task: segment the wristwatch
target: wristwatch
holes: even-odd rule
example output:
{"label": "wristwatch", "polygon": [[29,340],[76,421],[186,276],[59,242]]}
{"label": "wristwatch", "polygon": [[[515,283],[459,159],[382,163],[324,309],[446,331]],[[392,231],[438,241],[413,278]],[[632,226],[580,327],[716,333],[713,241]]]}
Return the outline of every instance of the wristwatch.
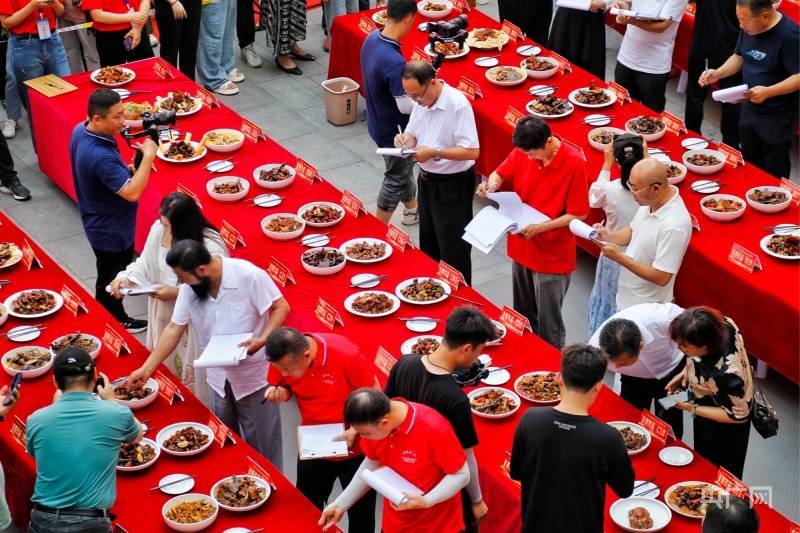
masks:
{"label": "wristwatch", "polygon": [[434,161],[438,162],[442,160],[441,152],[441,148],[436,148],[436,156],[434,157]]}

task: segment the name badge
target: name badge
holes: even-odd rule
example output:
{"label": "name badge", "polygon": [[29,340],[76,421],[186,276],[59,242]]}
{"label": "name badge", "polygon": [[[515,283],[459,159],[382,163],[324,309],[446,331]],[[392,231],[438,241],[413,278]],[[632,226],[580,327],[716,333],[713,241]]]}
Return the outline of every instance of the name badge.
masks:
{"label": "name badge", "polygon": [[39,18],[36,23],[37,25],[37,29],[40,40],[49,40],[51,37],[51,31],[49,27],[49,19],[45,18]]}

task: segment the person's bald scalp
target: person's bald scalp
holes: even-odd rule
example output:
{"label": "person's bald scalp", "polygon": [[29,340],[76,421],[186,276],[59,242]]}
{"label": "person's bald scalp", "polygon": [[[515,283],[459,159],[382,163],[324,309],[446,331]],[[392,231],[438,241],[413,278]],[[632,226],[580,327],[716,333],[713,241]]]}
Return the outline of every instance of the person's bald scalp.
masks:
{"label": "person's bald scalp", "polygon": [[631,176],[636,178],[636,182],[640,183],[659,184],[663,186],[668,186],[668,173],[666,167],[658,160],[651,158],[644,158],[635,164],[631,171]]}

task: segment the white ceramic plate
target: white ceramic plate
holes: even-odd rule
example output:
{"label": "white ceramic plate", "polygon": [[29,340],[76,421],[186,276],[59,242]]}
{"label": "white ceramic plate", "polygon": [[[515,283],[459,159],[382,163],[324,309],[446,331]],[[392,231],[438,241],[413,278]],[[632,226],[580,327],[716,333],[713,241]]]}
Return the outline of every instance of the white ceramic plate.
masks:
{"label": "white ceramic plate", "polygon": [[[434,278],[422,277],[408,279],[398,284],[395,289],[395,293],[401,301],[414,305],[429,305],[438,303],[448,298],[452,290],[448,283]],[[416,280],[424,281],[425,280],[430,280],[439,285],[443,288],[444,292],[442,296],[434,300],[426,301],[417,301],[409,299],[402,294],[402,290],[412,284]]]}
{"label": "white ceramic plate", "polygon": [[[116,466],[116,471],[126,472],[130,472],[142,470],[150,467],[157,461],[161,453],[161,449],[155,441],[147,438],[142,438],[138,444],[148,444],[154,451],[154,458],[149,462],[136,466],[130,467]],[[166,487],[166,490],[170,489],[172,487]],[[188,488],[187,491],[191,489],[191,487]],[[179,483],[174,486],[180,485]]]}
{"label": "white ceramic plate", "polygon": [[483,57],[479,57],[474,60],[474,65],[485,68],[489,68],[497,66],[499,62],[498,58],[494,57],[489,57],[485,56]]}
{"label": "white ceramic plate", "polygon": [[327,246],[330,242],[330,238],[323,234],[312,233],[304,236],[301,240],[301,244],[308,247],[313,248],[322,247]]}
{"label": "white ceramic plate", "polygon": [[416,332],[422,333],[429,332],[435,329],[438,323],[432,320],[428,320],[429,317],[411,317],[416,320],[409,320],[405,321],[406,327],[410,330]]}
{"label": "white ceramic plate", "polygon": [[229,171],[233,169],[234,165],[232,162],[223,160],[216,160],[206,164],[205,168],[210,172],[216,173],[220,173]]}
{"label": "white ceramic plate", "polygon": [[119,87],[132,82],[136,78],[136,74],[133,70],[123,67],[119,67],[121,70],[130,75],[129,79],[125,81],[116,83],[104,83],[97,80],[97,76],[100,72],[101,69],[97,69],[90,74],[90,79],[94,82],[105,87]]}
{"label": "white ceramic plate", "polygon": [[480,381],[486,385],[493,386],[498,386],[503,385],[509,381],[511,377],[510,373],[505,369],[499,369],[499,367],[490,366],[486,369],[490,371],[489,375],[485,378]]}
{"label": "white ceramic plate", "polygon": [[[214,441],[214,437],[210,428],[203,424],[195,422],[178,422],[165,427],[157,434],[156,440],[163,451],[171,455],[180,456],[190,456],[200,454],[210,447]],[[208,443],[195,450],[184,452],[177,452],[166,448],[162,443],[180,430],[190,427],[202,432],[208,436]]]}
{"label": "white ceramic plate", "polygon": [[[256,184],[267,189],[278,190],[287,187],[292,184],[296,176],[296,172],[294,168],[288,165],[283,165],[279,163],[271,163],[258,166],[253,171],[253,178]],[[260,172],[263,170],[269,170],[282,166],[290,172],[290,177],[280,181],[265,181],[260,179]]]}
{"label": "white ceramic plate", "polygon": [[[159,489],[166,494],[174,495],[178,495],[186,493],[193,488],[195,484],[195,480],[191,478],[185,481],[167,486]],[[160,487],[172,482],[189,477],[189,475],[187,474],[176,473],[165,476],[159,480],[158,485]]]}
{"label": "white ceramic plate", "polygon": [[382,19],[380,15],[387,16],[387,11],[388,10],[384,9],[373,13],[373,14],[371,18],[378,26],[385,26],[385,20],[387,19]]}
{"label": "white ceramic plate", "polygon": [[[676,506],[672,505],[669,500],[671,495],[679,486],[692,485],[708,485],[710,489],[715,490],[720,492],[722,496],[727,495],[727,491],[713,484],[700,481],[683,481],[675,484],[666,489],[664,496],[664,500],[672,511],[684,517],[695,519],[703,519],[702,514],[700,516],[685,512]],[[708,497],[711,497],[710,493]]]}
{"label": "white ceramic plate", "polygon": [[576,99],[576,95],[580,92],[579,91],[588,89],[588,87],[584,87],[586,88],[576,89],[570,92],[568,96],[569,101],[575,105],[584,108],[593,109],[597,109],[611,106],[616,102],[617,98],[615,93],[607,89],[602,89],[610,98],[608,102],[600,104],[587,104],[581,103]]}
{"label": "white ceramic plate", "polygon": [[[644,532],[651,533],[663,530],[670,522],[672,517],[672,513],[669,507],[665,504],[658,500],[644,497],[631,497],[624,499],[620,499],[613,503],[609,510],[609,514],[615,524],[625,531],[629,532],[638,533]],[[637,507],[641,507],[648,511],[653,521],[653,527],[646,529],[637,529],[630,526],[629,515],[629,511]]]}
{"label": "white ceramic plate", "polygon": [[[352,294],[345,299],[344,304],[346,310],[352,314],[366,318],[378,318],[387,316],[392,314],[398,310],[401,304],[399,299],[394,294],[384,291],[366,290],[368,291],[362,291]],[[360,296],[369,293],[379,293],[385,295],[391,299],[393,303],[392,307],[387,311],[380,313],[373,314],[365,313],[353,309],[352,305],[355,299]]]}
{"label": "white ceramic plate", "polygon": [[644,497],[652,499],[656,499],[660,494],[660,488],[654,483],[650,482],[646,482],[643,480],[636,480],[634,483],[634,494],[630,497]]}
{"label": "white ceramic plate", "polygon": [[472,412],[479,417],[491,419],[497,419],[506,418],[514,415],[519,410],[521,403],[519,396],[510,390],[500,387],[482,387],[473,390],[467,394],[471,404],[475,397],[493,390],[497,390],[502,392],[506,396],[515,401],[515,407],[507,413],[501,414],[489,414],[480,412],[471,407]]}
{"label": "white ceramic plate", "polygon": [[[451,55],[445,55],[444,58],[446,60],[453,59],[457,59],[466,56],[470,51],[469,46],[465,43],[462,49],[459,53]],[[424,46],[424,50],[428,55],[435,58],[437,54],[432,51],[430,43]]]}
{"label": "white ceramic plate", "polygon": [[689,450],[685,448],[676,446],[664,447],[659,452],[659,459],[666,464],[672,466],[684,466],[690,464],[693,460],[693,453]]}
{"label": "white ceramic plate", "polygon": [[704,149],[709,146],[709,142],[702,138],[685,138],[681,140],[681,146],[687,149],[692,149],[690,150],[699,149]]}
{"label": "white ceramic plate", "polygon": [[269,208],[278,206],[282,202],[282,198],[275,194],[263,194],[255,197],[253,200],[253,204],[259,207]]}
{"label": "white ceramic plate", "polygon": [[[358,238],[349,240],[342,244],[339,249],[347,256],[347,260],[354,263],[370,264],[386,260],[392,255],[393,249],[389,243],[380,239],[366,237],[362,238]],[[378,244],[382,243],[386,245],[385,250],[385,255],[379,258],[373,259],[360,259],[349,256],[346,252],[347,247],[348,247],[361,242],[366,242],[369,244]]]}
{"label": "white ceramic plate", "polygon": [[[1,302],[0,305],[0,326],[1,326],[7,321],[9,314],[8,316],[8,311],[6,307]],[[8,340],[12,340],[14,339],[10,339]]]}
{"label": "white ceramic plate", "polygon": [[[250,189],[250,183],[246,179],[235,176],[221,176],[209,180],[206,185],[207,193],[215,200],[225,203],[231,203],[236,202],[246,197]],[[226,194],[218,193],[214,191],[214,187],[219,184],[236,182],[238,180],[241,189],[238,193]]]}
{"label": "white ceramic plate", "polygon": [[599,127],[606,126],[611,123],[611,119],[609,116],[601,114],[590,114],[585,117],[584,121],[589,123],[589,125]]}
{"label": "white ceramic plate", "polygon": [[442,337],[437,335],[418,335],[410,338],[403,342],[400,349],[402,355],[408,354],[412,354],[412,348],[419,340],[424,339],[434,339],[441,343],[442,341]]}
{"label": "white ceramic plate", "polygon": [[548,85],[543,85],[539,84],[533,86],[528,89],[529,94],[539,97],[543,96],[547,96],[555,92],[555,87]]}
{"label": "white ceramic plate", "polygon": [[345,215],[345,211],[338,203],[323,201],[318,201],[305,204],[298,209],[297,213],[302,219],[302,213],[316,206],[322,206],[329,207],[339,212],[340,216],[334,220],[329,222],[314,222],[304,219],[307,226],[321,228],[329,227],[341,222]]}
{"label": "white ceramic plate", "polygon": [[216,482],[212,487],[210,492],[210,496],[217,501],[218,505],[223,509],[234,512],[245,512],[250,511],[262,506],[269,498],[271,494],[271,487],[266,481],[256,476],[242,474],[240,475],[236,475],[237,478],[246,477],[252,479],[259,488],[263,488],[266,492],[265,497],[257,503],[242,507],[235,507],[223,504],[223,503],[216,499],[215,495],[218,486],[227,481],[231,480],[233,476],[224,478]]}
{"label": "white ceramic plate", "polygon": [[206,147],[213,152],[224,153],[229,153],[238,149],[243,145],[245,137],[241,131],[229,128],[220,128],[208,131],[206,135],[213,133],[228,133],[238,137],[240,139],[236,142],[231,144],[213,144],[207,140],[206,143]]}
{"label": "white ceramic plate", "polygon": [[[201,110],[203,106],[203,102],[200,98],[192,97],[194,101],[194,105],[190,110],[186,111],[176,111],[176,117],[183,117],[195,114]],[[166,97],[156,97],[155,107],[157,111],[165,110],[160,107],[160,102],[166,99]],[[169,92],[167,97],[171,97],[173,92]]]}
{"label": "white ceramic plate", "polygon": [[[118,399],[115,400],[116,402],[126,406],[133,410],[139,409],[147,406],[154,402],[158,395],[159,386],[157,381],[150,377],[145,384],[144,387],[151,389],[151,394],[141,399],[124,400]],[[123,377],[117,379],[112,382],[112,385],[117,385],[127,380],[127,377]]]}
{"label": "white ceramic plate", "polygon": [[[486,71],[485,76],[489,82],[495,85],[503,87],[511,87],[523,84],[527,81],[528,77],[527,71],[519,67],[505,65],[503,66],[494,67]],[[500,69],[511,69],[515,71],[519,77],[519,79],[512,81],[498,81],[491,76],[493,72]]]}
{"label": "white ceramic plate", "polygon": [[516,52],[520,55],[524,57],[536,56],[542,52],[541,48],[535,45],[522,45],[516,48]]}
{"label": "white ceramic plate", "polygon": [[575,106],[570,103],[570,107],[568,111],[564,113],[556,115],[547,115],[536,112],[533,108],[532,105],[534,101],[529,101],[526,105],[526,110],[531,114],[545,120],[555,119],[562,118],[568,116],[574,112]]}
{"label": "white ceramic plate", "polygon": [[91,358],[95,359],[99,353],[102,347],[102,343],[100,339],[92,335],[84,333],[80,333],[76,332],[60,336],[52,341],[50,345],[50,349],[55,353],[56,352],[55,345],[66,339],[67,337],[71,337],[76,335],[80,335],[81,339],[88,339],[92,341],[92,345],[96,348],[88,352]]}
{"label": "white ceramic plate", "polygon": [[[172,142],[163,143],[164,151],[160,149],[156,150],[157,157],[162,160],[170,163],[185,164],[193,162],[203,158],[208,152],[208,150],[205,146],[200,153],[189,158],[177,160],[167,157],[166,153]],[[189,143],[196,152],[199,142],[193,141],[189,141]]]}
{"label": "white ceramic plate", "polygon": [[[7,340],[18,343],[24,343],[32,341],[38,338],[41,334],[41,330],[39,328],[31,330],[29,326],[18,326],[7,331],[13,335]],[[18,331],[26,331],[30,330],[31,331],[20,335],[14,335],[12,334]],[[6,313],[6,319],[9,314]],[[6,308],[5,304],[3,307]]]}
{"label": "white ceramic plate", "polygon": [[[203,530],[209,527],[216,519],[219,513],[219,506],[216,501],[208,495],[193,493],[173,497],[162,506],[162,517],[167,525],[174,530],[182,532],[195,532]],[[171,521],[166,516],[168,511],[175,505],[188,501],[195,501],[198,500],[208,500],[214,505],[214,511],[212,515],[206,519],[196,523],[184,524]]]}
{"label": "white ceramic plate", "polygon": [[[7,308],[10,315],[19,318],[31,319],[40,318],[54,314],[63,306],[63,298],[60,293],[45,289],[28,289],[26,290],[17,292],[8,297],[4,302],[5,307]],[[42,313],[30,314],[21,314],[14,311],[13,303],[24,293],[31,290],[44,290],[55,298],[55,306],[51,309]]]}
{"label": "white ceramic plate", "polygon": [[488,346],[496,346],[501,344],[507,333],[507,328],[500,322],[495,320],[491,320],[495,327],[500,330],[500,337],[494,341],[491,341],[486,344]]}
{"label": "white ceramic plate", "polygon": [[[355,275],[351,277],[351,284],[362,284],[357,288],[363,289],[367,289],[372,288],[380,284],[381,280],[376,278],[376,274],[365,273],[361,273]],[[367,280],[374,280],[366,283],[360,283]]]}
{"label": "white ceramic plate", "polygon": [[692,191],[697,193],[706,195],[715,193],[720,190],[720,186],[718,183],[707,180],[697,180],[692,183],[690,187]]}
{"label": "white ceramic plate", "polygon": [[[7,351],[2,357],[1,361],[2,366],[6,373],[13,377],[18,373],[22,374],[23,379],[32,379],[43,375],[49,371],[53,364],[55,355],[49,349],[39,346],[23,346]],[[6,364],[6,360],[19,352],[32,350],[34,349],[47,351],[50,355],[49,361],[45,364],[35,369],[27,370],[19,370],[13,369]]]}
{"label": "white ceramic plate", "polygon": [[636,455],[645,451],[649,446],[651,442],[651,435],[645,428],[635,423],[624,421],[612,421],[607,424],[618,430],[622,430],[624,428],[628,428],[637,433],[645,437],[645,442],[644,446],[636,450],[628,450],[628,455]]}
{"label": "white ceramic plate", "polygon": [[23,255],[21,249],[13,243],[9,243],[11,250],[11,257],[4,263],[0,266],[0,270],[8,268],[18,263],[22,259]]}
{"label": "white ceramic plate", "polygon": [[[771,251],[767,246],[770,239],[775,235],[800,235],[800,231],[796,231],[790,232],[775,233],[768,235],[764,237],[760,240],[760,246],[762,250],[769,255],[778,259],[787,260],[800,260],[800,255],[794,256],[787,256],[781,255]],[[781,226],[780,224],[775,228],[780,228]]]}
{"label": "white ceramic plate", "polygon": [[560,400],[560,394],[557,399],[553,400],[536,400],[523,395],[519,389],[519,384],[524,377],[531,375],[537,375],[548,374],[552,371],[531,371],[533,372],[528,372],[521,375],[515,380],[514,385],[514,389],[520,396],[522,398],[532,403],[540,405],[550,405],[557,404]]}

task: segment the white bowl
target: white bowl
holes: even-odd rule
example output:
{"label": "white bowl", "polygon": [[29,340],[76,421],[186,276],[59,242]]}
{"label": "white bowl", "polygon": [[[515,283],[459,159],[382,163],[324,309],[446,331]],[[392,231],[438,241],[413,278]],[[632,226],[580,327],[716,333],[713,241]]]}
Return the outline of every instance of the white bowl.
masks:
{"label": "white bowl", "polygon": [[[398,284],[395,289],[395,293],[401,301],[414,305],[430,305],[438,303],[448,298],[452,290],[450,286],[447,282],[435,278],[427,277],[417,277],[408,279]],[[434,300],[426,301],[418,301],[407,298],[402,294],[402,290],[409,286],[416,280],[424,281],[429,279],[440,285],[444,291],[441,297]]]}
{"label": "white bowl", "polygon": [[[370,264],[386,260],[392,255],[393,249],[389,243],[380,239],[366,237],[349,240],[342,244],[339,248],[342,253],[346,256],[347,260],[354,263]],[[349,246],[354,245],[361,242],[365,242],[369,244],[378,244],[382,243],[385,244],[385,255],[379,258],[373,259],[361,259],[353,258],[347,255],[346,250]]]}
{"label": "white bowl", "polygon": [[[734,195],[724,194],[711,194],[701,199],[700,202],[701,209],[704,214],[713,220],[723,222],[727,222],[735,220],[742,216],[746,209],[746,204],[744,200]],[[706,207],[705,203],[714,199],[733,200],[739,202],[743,206],[739,210],[732,212],[718,212]]]}
{"label": "white bowl", "polygon": [[600,127],[594,128],[588,132],[587,136],[589,144],[594,148],[599,151],[604,152],[608,145],[597,142],[592,137],[594,134],[603,131],[607,131],[617,135],[621,135],[625,133],[625,131],[621,129],[613,127],[604,126]]}
{"label": "white bowl", "polygon": [[[292,213],[277,213],[275,214],[269,215],[263,218],[260,223],[263,231],[268,237],[278,241],[285,241],[293,239],[300,236],[303,232],[305,228],[305,221],[297,215]],[[301,223],[301,227],[299,229],[289,232],[275,232],[267,229],[266,224],[272,219],[279,217],[289,217],[293,218]]]}
{"label": "white bowl", "polygon": [[[276,163],[269,164],[265,164],[255,168],[253,172],[253,178],[256,184],[264,188],[274,190],[285,188],[292,184],[296,176],[296,172],[294,168],[288,165],[284,165]],[[282,166],[290,172],[290,177],[284,180],[278,181],[265,181],[260,179],[260,172],[263,170],[269,170]]]}
{"label": "white bowl", "polygon": [[[449,0],[423,0],[417,3],[417,8],[420,15],[432,20],[438,20],[447,17],[453,10],[453,3]],[[439,11],[433,11],[425,9],[425,7],[428,3],[445,5],[446,9]]]}
{"label": "white bowl", "polygon": [[129,83],[133,81],[136,77],[136,72],[130,69],[120,66],[119,68],[123,71],[130,75],[129,79],[125,81],[116,83],[105,83],[97,80],[97,76],[100,72],[101,69],[97,69],[90,74],[90,79],[94,82],[105,87],[118,87]]}
{"label": "white bowl", "polygon": [[[527,71],[523,68],[506,65],[501,65],[490,69],[485,72],[486,79],[492,84],[503,87],[510,87],[520,85],[526,82],[528,78]],[[519,79],[512,81],[496,81],[491,75],[492,72],[503,68],[512,69],[519,75]]]}
{"label": "white bowl", "polygon": [[[203,158],[208,152],[208,150],[205,146],[200,153],[189,158],[177,160],[167,157],[166,153],[172,143],[171,142],[163,143],[164,149],[163,153],[160,148],[155,152],[158,158],[164,161],[172,163],[183,164],[191,163]],[[196,152],[199,142],[193,141],[189,141],[189,143]]]}
{"label": "white bowl", "polygon": [[649,446],[651,442],[651,435],[645,428],[635,423],[624,421],[612,421],[607,424],[618,430],[622,430],[624,428],[628,428],[645,437],[645,442],[644,446],[636,450],[628,450],[628,455],[636,455],[645,451]]}
{"label": "white bowl", "polygon": [[676,185],[682,182],[685,178],[687,174],[687,167],[681,163],[674,161],[670,160],[664,162],[665,166],[670,165],[677,167],[681,170],[681,174],[676,177],[669,177],[668,180],[671,185]]}
{"label": "white bowl", "polygon": [[4,304],[0,303],[0,326],[2,326],[7,320],[9,315],[8,310]]}
{"label": "white bowl", "polygon": [[[312,248],[305,251],[301,254],[301,263],[305,270],[312,274],[324,276],[335,274],[343,270],[346,265],[347,259],[345,255],[336,248],[328,247],[315,247],[317,248]],[[318,250],[332,250],[341,254],[344,258],[342,262],[332,267],[324,267],[312,266],[305,261],[303,257],[307,254],[313,253]]]}
{"label": "white bowl", "polygon": [[[619,499],[610,506],[609,514],[615,524],[625,531],[629,532],[638,533],[644,532],[651,533],[661,531],[670,523],[672,516],[672,512],[670,508],[661,501],[645,497],[629,497],[631,498]],[[646,529],[636,529],[631,527],[628,516],[629,511],[636,507],[641,507],[647,510],[654,522],[653,527]]]}
{"label": "white bowl", "polygon": [[[321,228],[330,227],[339,223],[345,217],[345,211],[338,203],[323,201],[317,201],[305,204],[298,209],[297,214],[300,218],[304,220],[307,226]],[[324,206],[329,207],[340,212],[340,216],[335,220],[328,222],[314,222],[303,219],[302,214],[306,211],[315,206]]]}
{"label": "white bowl", "polygon": [[210,493],[211,498],[215,500],[218,505],[223,509],[234,512],[244,512],[253,510],[263,505],[269,498],[271,494],[271,487],[267,482],[259,477],[250,475],[246,475],[236,475],[236,477],[246,477],[252,479],[261,488],[265,489],[266,493],[264,499],[254,504],[243,507],[234,507],[226,505],[218,501],[215,496],[218,486],[227,481],[231,480],[231,476],[222,479],[216,482],[212,487]]}
{"label": "white bowl", "polygon": [[[19,373],[22,374],[23,379],[31,379],[41,376],[49,371],[53,364],[54,358],[55,356],[51,350],[40,346],[23,346],[7,351],[2,357],[2,365],[4,370],[12,377]],[[50,355],[50,359],[46,364],[36,369],[28,370],[17,370],[13,369],[6,364],[7,359],[19,352],[33,349],[46,350]]]}
{"label": "white bowl", "polygon": [[[366,318],[378,318],[387,316],[392,314],[398,310],[401,304],[400,300],[395,295],[385,291],[373,290],[367,290],[354,293],[347,297],[344,302],[344,306],[347,311],[355,315]],[[388,310],[381,313],[370,314],[353,309],[353,303],[355,299],[367,293],[379,293],[388,297],[393,303],[392,307]]]}
{"label": "white bowl", "polygon": [[[713,174],[721,170],[725,165],[725,158],[723,154],[715,150],[705,149],[697,149],[695,150],[687,150],[682,156],[682,162],[688,169],[695,173],[702,175],[708,175]],[[701,166],[695,165],[688,161],[688,158],[698,154],[712,155],[720,161],[717,165]]]}
{"label": "white bowl", "polygon": [[[221,176],[209,180],[206,185],[207,192],[211,198],[224,203],[230,203],[238,201],[246,197],[249,192],[250,184],[248,180],[235,176]],[[225,194],[214,192],[214,186],[220,184],[233,182],[238,180],[241,188],[240,192],[229,194]]]}
{"label": "white bowl", "polygon": [[527,72],[529,78],[538,80],[547,79],[553,76],[558,72],[559,62],[553,58],[549,57],[538,57],[539,60],[545,61],[553,65],[551,69],[540,71],[533,70],[526,68],[527,61],[525,60],[521,61],[520,66],[522,68]]}
{"label": "white bowl", "polygon": [[506,396],[513,399],[516,405],[512,410],[507,413],[501,414],[491,414],[479,412],[471,407],[473,414],[481,418],[496,419],[506,418],[514,415],[519,410],[521,403],[519,396],[514,392],[504,388],[491,386],[489,387],[483,387],[475,389],[468,393],[468,397],[470,401],[470,405],[474,398],[480,395],[488,392],[492,390],[499,390]]}
{"label": "white bowl", "polygon": [[615,103],[617,99],[616,93],[604,88],[601,90],[610,98],[607,102],[599,104],[590,104],[582,103],[577,100],[577,95],[580,91],[589,89],[589,86],[571,91],[568,96],[569,101],[575,105],[584,108],[593,109],[609,107]]}
{"label": "white bowl", "polygon": [[684,466],[690,464],[693,460],[694,456],[691,450],[678,446],[663,447],[659,452],[659,459],[666,464],[672,466]]}
{"label": "white bowl", "polygon": [[[148,387],[152,390],[151,394],[142,399],[135,399],[129,400],[115,399],[116,402],[126,406],[133,410],[140,409],[149,405],[155,401],[158,395],[159,386],[157,381],[153,378],[149,378],[144,386]],[[112,382],[112,386],[127,380],[127,377],[117,379]]]}
{"label": "white bowl", "polygon": [[[85,338],[89,338],[92,342],[94,346],[97,346],[93,350],[88,352],[91,358],[94,359],[96,358],[102,348],[102,343],[100,339],[92,335],[84,333],[71,333],[59,337],[51,342],[50,347],[51,351],[56,352],[55,345],[69,337],[76,335],[80,335],[80,337]],[[0,324],[2,324],[2,320],[0,320]]]}
{"label": "white bowl", "polygon": [[[629,123],[633,120],[637,119],[640,117],[635,117],[625,122],[625,130],[631,134],[640,136],[649,143],[654,142],[660,139],[665,135],[666,131],[666,124],[660,132],[649,134],[643,134],[638,132],[630,127],[629,128]],[[656,117],[649,117],[652,118],[658,118]]]}
{"label": "white bowl", "polygon": [[[178,422],[165,427],[157,433],[156,440],[160,448],[167,454],[178,456],[190,456],[200,454],[210,447],[214,440],[214,436],[210,428],[203,424],[195,422]],[[195,450],[184,452],[178,452],[168,449],[163,445],[164,441],[168,439],[178,431],[190,427],[196,429],[204,433],[208,436],[208,442],[203,446]]]}
{"label": "white bowl", "polygon": [[[162,507],[162,516],[165,522],[171,529],[182,532],[195,532],[203,530],[213,524],[219,513],[219,505],[216,500],[208,495],[196,493],[190,493],[173,497],[166,502]],[[170,509],[176,505],[184,502],[198,500],[206,500],[211,502],[214,507],[214,513],[208,518],[202,521],[189,524],[184,524],[173,521],[167,518],[167,514]]]}
{"label": "white bowl", "polygon": [[[54,314],[63,306],[63,298],[61,294],[47,289],[28,289],[17,292],[11,295],[5,300],[4,304],[7,310],[10,315],[18,318],[29,319],[40,318]],[[55,306],[51,309],[44,312],[32,314],[21,314],[14,311],[13,302],[15,302],[22,294],[32,290],[43,290],[50,294],[55,300]]]}
{"label": "white bowl", "polygon": [[227,153],[232,152],[238,149],[243,145],[245,137],[239,130],[228,128],[220,128],[218,129],[211,130],[205,134],[207,135],[212,132],[221,133],[230,133],[239,137],[239,141],[235,143],[226,145],[212,144],[207,138],[205,145],[209,150],[220,153]]}
{"label": "white bowl", "polygon": [[150,439],[146,438],[142,438],[138,444],[148,444],[153,448],[155,456],[150,462],[138,466],[128,467],[116,466],[116,470],[124,472],[130,472],[142,470],[154,465],[160,456],[161,452],[161,449],[156,442]]}
{"label": "white bowl", "polygon": [[[757,211],[770,214],[780,212],[788,208],[792,200],[792,196],[791,192],[776,186],[758,186],[748,190],[745,196],[748,205]],[[765,204],[754,201],[750,197],[751,194],[757,190],[767,190],[771,192],[781,192],[787,196],[786,200],[777,204]]]}

